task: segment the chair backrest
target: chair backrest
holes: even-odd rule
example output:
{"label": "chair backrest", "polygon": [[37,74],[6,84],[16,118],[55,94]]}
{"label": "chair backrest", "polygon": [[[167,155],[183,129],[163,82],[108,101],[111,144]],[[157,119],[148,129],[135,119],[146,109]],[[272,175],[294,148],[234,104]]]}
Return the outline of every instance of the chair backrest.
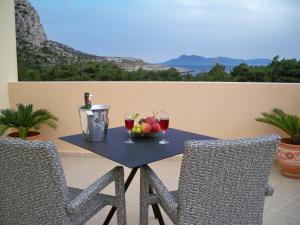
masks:
{"label": "chair backrest", "polygon": [[279,139],[278,135],[272,135],[263,137],[234,140],[194,141],[186,141],[179,182],[179,225],[193,224],[228,225],[257,225],[262,224],[264,202],[266,189],[271,166],[273,159],[278,147]]}
{"label": "chair backrest", "polygon": [[31,224],[55,225],[67,224],[65,206],[67,199],[68,192],[62,167],[55,146],[49,142],[35,141],[29,141],[13,138],[0,138],[0,224],[10,225]]}

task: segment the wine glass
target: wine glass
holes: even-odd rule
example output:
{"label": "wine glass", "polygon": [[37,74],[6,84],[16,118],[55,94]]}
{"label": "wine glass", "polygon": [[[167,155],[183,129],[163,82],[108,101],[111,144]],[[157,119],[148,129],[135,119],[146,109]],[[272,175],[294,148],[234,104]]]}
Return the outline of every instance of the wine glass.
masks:
{"label": "wine glass", "polygon": [[129,136],[128,140],[124,141],[124,143],[129,144],[134,144],[134,142],[131,138],[131,130],[133,129],[134,125],[134,115],[131,113],[126,113],[125,116],[125,126],[128,131]]}
{"label": "wine glass", "polygon": [[163,138],[160,142],[159,140],[159,144],[166,144],[171,143],[165,139],[165,133],[169,126],[169,115],[166,113],[162,113],[164,114],[161,114],[159,123],[161,128],[163,132]]}

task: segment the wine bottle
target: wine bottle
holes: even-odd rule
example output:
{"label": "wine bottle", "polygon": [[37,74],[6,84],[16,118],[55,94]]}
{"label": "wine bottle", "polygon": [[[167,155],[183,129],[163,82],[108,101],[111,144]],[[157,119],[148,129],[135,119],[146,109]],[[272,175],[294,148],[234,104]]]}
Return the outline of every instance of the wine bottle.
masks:
{"label": "wine bottle", "polygon": [[85,108],[86,109],[91,109],[92,105],[90,97],[91,97],[90,93],[89,92],[85,92],[84,94]]}

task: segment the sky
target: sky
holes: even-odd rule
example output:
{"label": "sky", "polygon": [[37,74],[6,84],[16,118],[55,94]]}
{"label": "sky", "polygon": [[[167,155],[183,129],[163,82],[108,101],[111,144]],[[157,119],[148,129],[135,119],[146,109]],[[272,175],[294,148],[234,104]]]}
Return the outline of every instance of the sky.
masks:
{"label": "sky", "polygon": [[206,57],[212,57],[223,56],[246,59],[253,58],[273,58],[276,54],[283,58],[300,58],[300,0],[158,0],[31,0],[32,5],[37,9],[46,32],[49,39],[63,43],[81,51],[103,56],[114,56],[135,57],[143,59],[148,62],[158,63],[166,61],[172,58],[176,58],[183,54],[190,55],[198,55]]}

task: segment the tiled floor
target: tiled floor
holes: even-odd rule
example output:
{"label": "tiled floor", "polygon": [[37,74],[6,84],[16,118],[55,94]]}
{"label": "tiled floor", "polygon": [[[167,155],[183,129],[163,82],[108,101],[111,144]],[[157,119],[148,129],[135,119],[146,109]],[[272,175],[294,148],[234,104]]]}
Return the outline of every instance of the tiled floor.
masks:
{"label": "tiled floor", "polygon": [[[270,177],[269,182],[275,189],[274,196],[266,199],[264,215],[264,225],[300,225],[300,179],[292,179],[284,177],[281,175],[279,166],[274,162]],[[68,185],[76,187],[84,188],[98,178],[103,175],[115,166],[116,164],[109,160],[93,154],[81,154],[77,155],[65,154],[61,157],[66,176]],[[175,157],[160,161],[151,165],[151,166],[171,191],[177,189],[181,157]],[[127,224],[132,225],[138,225],[139,205],[139,174],[137,174],[126,194],[127,216]],[[108,206],[89,221],[86,225],[101,225],[109,210]],[[158,224],[150,209],[150,225]],[[104,192],[113,194],[114,188],[111,184]],[[166,224],[172,224],[170,220],[163,214]],[[117,224],[115,215],[111,223],[113,225]],[[125,171],[125,178],[131,170],[127,169]]]}

